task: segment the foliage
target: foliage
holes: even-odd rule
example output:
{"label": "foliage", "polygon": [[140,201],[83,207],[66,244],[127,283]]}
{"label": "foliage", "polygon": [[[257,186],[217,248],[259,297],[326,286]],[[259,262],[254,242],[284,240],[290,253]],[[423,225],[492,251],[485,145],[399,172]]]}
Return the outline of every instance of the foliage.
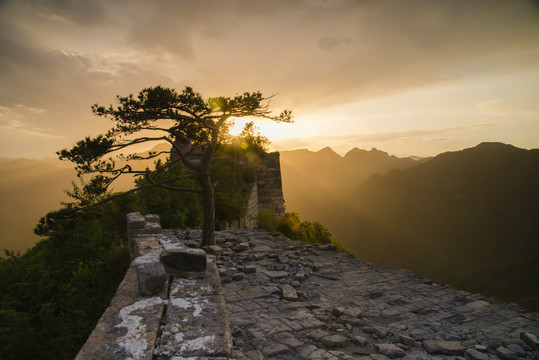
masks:
{"label": "foliage", "polygon": [[[188,226],[191,227],[200,226],[202,223],[202,207],[201,198],[196,194],[188,192],[181,192],[171,191],[165,188],[159,187],[151,187],[138,192],[135,197],[138,201],[140,212],[145,213],[159,214],[162,226],[166,228],[178,227],[179,228]],[[158,160],[155,164],[156,174],[157,172],[156,181],[174,178],[185,172],[181,163],[174,163],[171,167],[169,162],[165,162]],[[181,178],[172,184],[177,186],[196,187],[197,185],[195,179],[185,178]],[[144,184],[143,179],[138,179],[137,185]]]}
{"label": "foliage", "polygon": [[276,218],[275,213],[269,210],[264,210],[257,216],[257,223],[259,227],[264,228],[273,232],[279,232],[291,239],[298,240],[303,242],[324,244],[328,244],[332,243],[336,244],[340,247],[336,238],[330,233],[328,229],[318,222],[301,221],[298,213],[292,212],[286,212],[282,218],[278,219]]}
{"label": "foliage", "polygon": [[69,207],[49,214],[39,223],[39,232],[49,235],[21,256],[6,252],[6,258],[0,258],[0,350],[0,359],[72,359],[85,341],[122,279],[129,260],[126,245],[122,239],[125,232],[125,211],[127,203],[125,198],[122,203],[107,204],[99,209],[89,209],[82,212]]}
{"label": "foliage", "polygon": [[238,138],[241,140],[241,147],[252,152],[259,153],[266,153],[270,142],[268,138],[260,134],[257,130],[258,130],[254,124],[254,122],[249,122],[245,124],[243,129]]}
{"label": "foliage", "polygon": [[[73,184],[72,190],[67,192],[73,201],[64,204],[63,208],[48,213],[41,218],[34,231],[38,235],[46,237],[23,255],[6,252],[5,258],[0,258],[0,286],[3,290],[0,294],[0,359],[40,358],[45,359],[72,359],[85,341],[112,297],[128,266],[128,254],[125,242],[125,213],[133,211],[159,214],[163,227],[194,227],[202,225],[202,199],[194,192],[175,192],[162,187],[148,187],[141,191],[118,196],[107,192],[104,187],[99,186],[105,177],[98,176],[88,182],[81,181],[81,185]],[[215,195],[217,219],[229,221],[244,215],[249,186],[255,178],[253,166],[237,166],[248,157],[252,159],[264,155],[256,152],[261,148],[240,145],[248,143],[241,135],[219,146],[216,153],[220,158],[210,166],[211,177],[216,180]],[[168,160],[157,160],[154,167],[155,181],[177,180],[166,183],[178,187],[200,187],[195,179],[181,176],[188,170],[181,163]],[[138,179],[136,186],[144,186],[144,179]],[[101,206],[90,206],[97,202],[101,202]],[[246,136],[255,128],[250,128]]]}
{"label": "foliage", "polygon": [[[43,359],[72,359],[94,327],[124,275],[129,259],[125,238],[125,213],[135,211],[160,214],[163,227],[205,226],[204,231],[213,238],[214,211],[219,219],[230,220],[244,216],[248,186],[254,179],[254,167],[269,141],[257,132],[253,123],[249,123],[239,137],[227,137],[230,117],[257,116],[285,122],[291,121],[290,111],[272,117],[261,93],[246,93],[230,98],[221,97],[204,100],[189,87],[181,93],[160,87],[141,90],[138,96],[117,97],[120,106],[105,108],[97,105],[93,106],[94,114],[111,118],[116,124],[108,133],[79,141],[72,149],[58,151],[60,158],[74,161],[82,185],[73,184],[72,190],[66,193],[74,200],[59,210],[50,212],[40,219],[33,232],[46,238],[22,255],[6,252],[6,258],[0,258],[0,337],[0,359],[38,358]],[[104,157],[130,146],[150,141],[167,141],[172,150],[146,155],[118,155],[116,159]],[[124,173],[138,176],[134,189],[122,194],[108,193],[108,186]],[[153,168],[137,169],[134,163],[156,158],[167,153],[167,160],[158,160]],[[161,133],[154,137],[136,134],[141,131]],[[247,158],[250,166],[237,166],[240,158]],[[220,157],[213,164],[214,154]],[[95,175],[86,181],[86,174]],[[203,194],[204,201],[197,194]]]}
{"label": "foliage", "polygon": [[[87,187],[93,196],[81,195],[91,203],[104,201],[107,187],[121,175],[132,174],[141,178],[134,191],[156,186],[171,190],[196,193],[203,195],[203,224],[202,245],[214,244],[214,225],[215,219],[214,182],[210,175],[210,166],[218,146],[226,140],[232,119],[247,116],[266,118],[279,122],[291,122],[291,112],[286,110],[277,116],[271,115],[267,105],[268,99],[259,92],[246,93],[232,97],[216,97],[205,100],[188,86],[180,94],[173,89],[158,87],[142,89],[136,98],[132,94],[125,97],[117,96],[118,105],[106,107],[94,105],[92,109],[95,115],[106,117],[114,121],[115,126],[106,133],[93,138],[88,137],[80,141],[71,150],[65,149],[57,152],[61,159],[67,159],[75,163],[79,176],[87,174],[97,174],[90,181]],[[152,153],[145,157],[134,155],[105,158],[131,146],[143,143],[164,141],[170,143],[170,150],[159,153]],[[263,151],[267,145],[267,139],[255,132],[254,123],[249,123],[244,132],[246,148],[255,151]],[[154,158],[164,153],[169,153],[169,160],[164,168],[144,169],[136,168],[136,161]],[[161,176],[167,168],[177,163],[181,164],[190,171],[175,174],[172,178],[165,178]],[[200,186],[186,186],[180,181],[184,179],[196,179]]]}
{"label": "foliage", "polygon": [[272,232],[275,232],[277,227],[277,220],[276,215],[273,211],[269,210],[264,210],[260,212],[259,213],[256,219],[258,227],[266,229]]}
{"label": "foliage", "polygon": [[539,285],[539,273],[538,269],[539,259],[539,255],[534,255],[513,260],[497,263],[452,275],[442,279],[442,281],[458,289],[465,289],[471,292],[478,292],[483,295],[488,296],[500,301],[512,302],[517,303],[527,309],[534,312],[539,312]]}

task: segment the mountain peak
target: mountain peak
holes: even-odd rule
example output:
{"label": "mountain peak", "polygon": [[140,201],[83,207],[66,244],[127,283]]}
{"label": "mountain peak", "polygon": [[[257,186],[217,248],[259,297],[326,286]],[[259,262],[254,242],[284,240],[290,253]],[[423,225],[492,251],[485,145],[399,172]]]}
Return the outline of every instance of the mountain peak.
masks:
{"label": "mountain peak", "polygon": [[348,151],[345,155],[345,157],[350,155],[355,154],[362,153],[362,154],[367,152],[366,150],[360,149],[356,147],[354,147],[354,148]]}
{"label": "mountain peak", "polygon": [[340,157],[331,147],[328,146],[316,152],[319,154],[322,154],[330,156],[335,156]]}
{"label": "mountain peak", "polygon": [[369,152],[375,154],[380,154],[389,155],[388,153],[373,147]]}
{"label": "mountain peak", "polygon": [[373,148],[369,151],[361,149],[360,149],[356,147],[347,152],[344,157],[348,159],[355,158],[359,158],[386,157],[390,157],[390,155],[386,152]]}

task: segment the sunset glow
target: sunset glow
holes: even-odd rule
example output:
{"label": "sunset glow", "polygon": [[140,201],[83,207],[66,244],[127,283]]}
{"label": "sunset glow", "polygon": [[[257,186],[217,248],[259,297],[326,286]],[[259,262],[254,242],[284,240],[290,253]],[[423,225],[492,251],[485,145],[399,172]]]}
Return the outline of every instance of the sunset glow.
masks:
{"label": "sunset glow", "polygon": [[284,109],[293,110],[294,124],[280,124],[257,120],[261,133],[269,137],[275,150],[306,148],[314,150],[329,146],[342,154],[354,147],[367,148],[376,147],[397,155],[434,155],[444,151],[461,149],[486,141],[501,141],[525,148],[539,148],[539,9],[534,1],[427,1],[423,0],[378,2],[344,0],[338,1],[248,1],[220,2],[131,1],[128,8],[120,1],[78,3],[34,0],[5,0],[0,6],[0,157],[53,158],[56,150],[69,146],[82,137],[107,131],[109,121],[92,116],[90,106],[95,103],[106,105],[114,102],[115,95],[127,95],[158,84],[180,90],[189,84],[205,98],[259,90],[272,98],[270,107],[277,112]]}

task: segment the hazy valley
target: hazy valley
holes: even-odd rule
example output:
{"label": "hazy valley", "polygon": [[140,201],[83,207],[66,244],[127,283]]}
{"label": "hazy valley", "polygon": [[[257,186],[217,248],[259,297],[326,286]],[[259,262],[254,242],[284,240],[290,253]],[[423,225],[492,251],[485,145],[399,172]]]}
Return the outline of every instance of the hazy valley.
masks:
{"label": "hazy valley", "polygon": [[[22,251],[33,246],[40,238],[32,232],[41,217],[53,210],[58,210],[61,206],[61,202],[70,201],[65,191],[72,189],[71,181],[80,184],[75,172],[71,163],[55,159],[30,160],[26,159],[13,159],[1,158],[0,163],[0,211],[3,215],[0,219],[0,250],[6,249],[17,251]],[[133,184],[133,178],[127,177],[121,177],[113,184],[112,189],[120,191],[130,189]],[[152,165],[154,160],[140,161],[139,167],[143,168]],[[159,151],[163,146],[159,145],[152,150]]]}

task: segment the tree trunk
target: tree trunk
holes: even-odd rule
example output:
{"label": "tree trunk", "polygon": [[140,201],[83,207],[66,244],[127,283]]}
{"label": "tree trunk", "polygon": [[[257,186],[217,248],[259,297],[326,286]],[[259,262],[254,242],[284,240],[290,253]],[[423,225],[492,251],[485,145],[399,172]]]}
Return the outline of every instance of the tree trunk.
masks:
{"label": "tree trunk", "polygon": [[201,247],[215,245],[215,211],[214,188],[209,173],[210,167],[217,144],[219,136],[220,127],[215,127],[212,131],[211,143],[207,147],[200,165],[198,172],[200,184],[203,192],[203,203],[204,211]]}
{"label": "tree trunk", "polygon": [[213,188],[209,174],[201,176],[200,182],[203,192],[203,225],[201,247],[212,245],[215,245],[215,209],[214,192]]}

